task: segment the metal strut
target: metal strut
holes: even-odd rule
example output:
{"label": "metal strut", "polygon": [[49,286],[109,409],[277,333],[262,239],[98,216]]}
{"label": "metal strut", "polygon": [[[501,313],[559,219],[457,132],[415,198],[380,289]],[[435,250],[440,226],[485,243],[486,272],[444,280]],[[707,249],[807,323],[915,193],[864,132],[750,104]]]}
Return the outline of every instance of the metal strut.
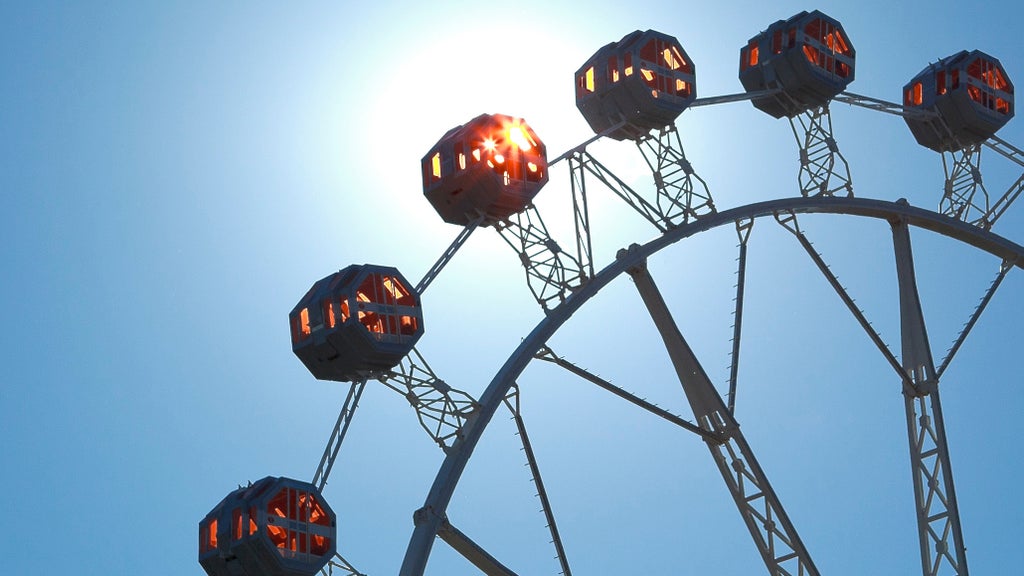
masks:
{"label": "metal strut", "polygon": [[728,411],[734,414],[737,386],[740,346],[742,331],[743,307],[744,301],[747,246],[751,230],[754,222],[754,218],[747,218],[736,221],[736,229],[740,244],[739,248],[737,277],[732,344],[730,359],[730,368],[728,402]]}
{"label": "metal strut", "polygon": [[938,390],[938,379],[930,349],[918,292],[908,225],[904,218],[891,220],[898,282],[902,340],[903,371],[912,384],[911,388],[904,387],[905,404],[923,572],[924,576],[937,576],[941,574],[969,575]]}
{"label": "metal strut", "polygon": [[[806,111],[789,120],[791,127],[800,149],[800,167],[799,182],[802,196],[833,196],[839,193],[846,196],[853,197],[853,189],[848,163],[839,151],[837,143],[833,137],[831,118],[828,103]],[[796,128],[799,122],[800,129]]]}
{"label": "metal strut", "polygon": [[952,345],[947,351],[946,355],[937,371],[937,377],[941,378],[946,369],[991,300],[992,297],[1005,278],[1007,274],[1014,266],[1012,262],[1005,260],[1001,263],[999,272],[978,304],[967,323],[965,324]]}
{"label": "metal strut", "polygon": [[677,129],[673,123],[660,129],[656,133],[650,133],[638,139],[636,143],[652,172],[657,192],[655,201],[658,217],[670,227],[688,223],[703,215],[716,212],[714,204],[706,182],[695,174],[691,164],[686,158]]}
{"label": "metal strut", "polygon": [[613,173],[585,150],[576,150],[569,157],[570,167],[574,189],[579,189],[584,196],[586,192],[586,172],[597,178],[597,179],[653,225],[661,232],[665,232],[669,227],[669,223],[661,216],[658,209]]}
{"label": "metal strut", "polygon": [[844,92],[832,98],[833,100],[868,109],[908,118],[913,118],[927,120],[934,119],[940,115],[936,112],[931,110],[915,108],[907,108],[902,105],[880,99],[848,92]]}
{"label": "metal strut", "polygon": [[446,542],[487,576],[515,576],[517,575],[465,534],[456,528],[446,518],[441,521],[437,531],[437,537]]}
{"label": "metal strut", "polygon": [[326,483],[352,419],[362,393],[365,387],[365,379],[352,382],[349,390],[320,462],[311,482],[322,492]]}
{"label": "metal strut", "polygon": [[653,414],[703,438],[708,441],[715,442],[722,442],[724,437],[708,431],[693,423],[625,390],[574,364],[557,355],[549,348],[544,346],[536,354],[534,358],[552,363],[616,395]]}
{"label": "metal strut", "polygon": [[346,560],[340,555],[340,554],[336,554],[319,573],[322,576],[334,576],[336,567],[339,571],[337,574],[349,576],[365,576],[367,575],[357,570]]}
{"label": "metal strut", "polygon": [[983,183],[981,169],[981,144],[976,144],[954,151],[941,153],[945,177],[944,192],[938,208],[941,213],[985,229],[990,229],[993,223],[990,219],[992,212],[989,195]]}
{"label": "metal strut", "polygon": [[722,436],[723,441],[706,443],[726,483],[770,574],[774,576],[818,576],[819,572],[739,429],[739,425],[728,409],[679,330],[665,302],[646,267],[646,262],[627,271],[633,278],[638,290],[664,342],[688,400],[701,427]]}
{"label": "metal strut", "polygon": [[517,384],[513,384],[509,392],[504,399],[504,403],[512,413],[523,447],[531,473],[533,481],[537,489],[537,496],[540,500],[555,551],[564,576],[571,576],[571,572],[554,516],[533,450],[525,427],[525,423],[521,415],[519,396],[519,388]]}
{"label": "metal strut", "polygon": [[1008,190],[993,202],[983,182],[981,168],[981,160],[982,146],[985,145],[1018,164],[1023,165],[1022,152],[1004,141],[994,137],[983,144],[976,144],[942,154],[945,181],[943,197],[940,203],[940,212],[989,231],[998,219],[1018,197],[1024,189],[1024,173],[1011,185]]}
{"label": "metal strut", "polygon": [[800,229],[794,213],[790,211],[774,212],[775,218],[783,227],[794,235],[830,284],[886,360],[898,375],[904,379],[904,386],[908,388],[911,384],[904,373],[900,363],[885,342],[867,319],[863,312],[839,281],[821,256],[814,248],[812,244]]}
{"label": "metal strut", "polygon": [[570,158],[570,169],[576,241],[577,259],[588,278],[592,278],[595,273],[593,259],[592,239],[589,216],[588,202],[585,183],[585,174],[582,168],[582,161],[579,156],[583,153],[574,153]]}
{"label": "metal strut", "polygon": [[453,388],[437,377],[417,350],[413,349],[396,368],[381,375],[380,380],[384,385],[404,396],[417,413],[420,424],[428,434],[446,453],[457,440],[464,425],[475,414],[478,404],[469,394]]}
{"label": "metal strut", "polygon": [[415,287],[417,294],[422,295],[431,282],[435,279],[473,232],[485,220],[485,215],[481,214],[476,218],[468,223],[460,232],[441,256],[429,270]]}
{"label": "metal strut", "polygon": [[518,254],[526,273],[528,285],[535,298],[544,310],[549,310],[563,300],[576,288],[586,281],[587,273],[576,258],[562,250],[550,236],[536,208],[531,204],[524,210],[495,225],[501,236]]}

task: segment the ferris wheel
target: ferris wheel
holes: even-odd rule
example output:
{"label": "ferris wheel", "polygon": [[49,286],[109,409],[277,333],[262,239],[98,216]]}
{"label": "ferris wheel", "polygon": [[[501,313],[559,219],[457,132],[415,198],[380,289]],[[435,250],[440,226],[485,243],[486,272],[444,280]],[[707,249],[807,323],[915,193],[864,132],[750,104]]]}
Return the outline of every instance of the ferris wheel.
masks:
{"label": "ferris wheel", "polygon": [[[571,576],[573,551],[560,530],[557,499],[549,494],[534,446],[543,441],[528,434],[519,381],[530,365],[545,365],[604,391],[649,418],[664,421],[705,444],[718,473],[764,566],[771,575],[816,575],[821,573],[783,502],[741,428],[737,411],[747,292],[748,247],[756,229],[771,227],[793,240],[863,332],[903,398],[921,571],[925,576],[968,575],[968,562],[940,394],[940,381],[1011,271],[1024,265],[1024,247],[992,231],[1024,187],[1024,173],[997,195],[981,177],[981,154],[986,148],[1015,169],[1024,167],[1024,152],[995,135],[1014,115],[1013,86],[999,60],[980,51],[960,51],[927,66],[904,86],[900,104],[847,92],[856,70],[855,49],[841,22],[815,10],[775,22],[743,44],[738,60],[742,94],[698,98],[695,65],[676,37],[654,30],[632,32],[596,51],[574,74],[576,104],[596,136],[552,158],[539,134],[522,117],[483,113],[448,131],[424,155],[420,166],[424,195],[441,219],[459,229],[450,245],[415,285],[396,267],[356,263],[316,281],[289,314],[292,350],[315,378],[348,383],[348,393],[311,482],[272,476],[230,492],[199,524],[199,562],[210,576],[360,574],[337,534],[338,517],[322,495],[367,384],[375,381],[402,395],[445,456],[415,518],[400,575],[422,576],[438,540],[486,575],[518,575],[517,566],[463,528],[448,510],[484,432],[501,412],[511,417],[538,498],[558,571]],[[421,297],[477,230],[492,227],[516,254],[542,318],[511,353],[479,397],[456,388],[435,372],[417,347],[428,319]],[[799,151],[798,194],[724,209],[715,204],[710,185],[688,161],[675,121],[686,109],[743,102],[790,124]],[[590,370],[557,350],[554,338],[592,300],[624,278],[636,288],[636,309],[650,318],[692,414],[686,418]],[[936,211],[897,200],[859,197],[833,131],[829,105],[834,101],[902,118],[919,144],[942,155],[945,186]],[[717,231],[732,231],[738,244],[728,378],[716,385],[665,295],[666,276],[656,281],[661,255],[682,242]],[[879,223],[891,232],[899,347],[890,347],[813,241],[806,222],[833,216]],[[999,263],[980,299],[942,359],[932,353],[911,239],[919,234],[943,236]],[[656,237],[622,247],[609,262],[596,262],[590,206],[599,193],[648,223]],[[567,167],[572,195],[572,240],[557,243],[534,200],[558,165]],[[635,144],[652,175],[654,187],[639,188],[594,156],[597,141]]]}

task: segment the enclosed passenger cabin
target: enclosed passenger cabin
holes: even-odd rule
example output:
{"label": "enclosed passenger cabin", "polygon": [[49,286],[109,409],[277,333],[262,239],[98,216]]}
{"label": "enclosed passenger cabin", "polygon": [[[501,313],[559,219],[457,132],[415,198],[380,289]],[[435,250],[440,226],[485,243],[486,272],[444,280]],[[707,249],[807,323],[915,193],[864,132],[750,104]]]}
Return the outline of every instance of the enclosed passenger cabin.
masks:
{"label": "enclosed passenger cabin", "polygon": [[696,99],[695,72],[694,65],[675,37],[653,30],[642,31],[636,30],[617,42],[609,44],[597,51],[576,73],[576,105],[594,132],[600,134],[620,124],[624,124],[607,135],[617,140],[638,139],[654,129],[659,129],[671,124]]}
{"label": "enclosed passenger cabin", "polygon": [[374,372],[392,368],[406,356],[423,333],[423,319],[419,297],[414,288],[395,268],[371,265],[352,265],[315,283],[289,314],[293,351],[316,378],[321,380],[350,381],[368,376]]}
{"label": "enclosed passenger cabin", "polygon": [[199,524],[199,562],[209,576],[312,576],[325,566],[336,552],[336,516],[314,485],[287,478],[267,477],[255,483],[231,492]]}
{"label": "enclosed passenger cabin", "polygon": [[903,88],[903,104],[906,111],[933,111],[937,116],[904,115],[905,121],[919,144],[939,152],[961,149],[984,141],[993,135],[1012,118],[1014,113],[1013,86],[998,59],[976,50],[971,52],[962,51],[926,67]]}
{"label": "enclosed passenger cabin", "polygon": [[765,31],[751,39],[740,51],[739,79],[747,93],[776,89],[782,90],[772,95],[754,98],[752,102],[755,107],[776,118],[792,117],[825,104],[844,90],[854,80],[855,62],[855,51],[840,23],[818,11],[808,12],[804,11],[787,20],[775,22]]}
{"label": "enclosed passenger cabin", "polygon": [[483,114],[447,132],[422,159],[422,173],[424,194],[443,220],[453,224],[466,225],[482,214],[486,225],[501,221],[524,210],[548,180],[546,150],[544,144],[523,119],[499,114]]}

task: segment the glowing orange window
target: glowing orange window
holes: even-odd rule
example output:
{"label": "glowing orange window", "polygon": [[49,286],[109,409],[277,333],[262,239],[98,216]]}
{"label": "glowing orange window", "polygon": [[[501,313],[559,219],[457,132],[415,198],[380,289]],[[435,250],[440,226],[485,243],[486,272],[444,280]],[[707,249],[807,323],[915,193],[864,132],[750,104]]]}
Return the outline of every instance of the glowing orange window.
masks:
{"label": "glowing orange window", "polygon": [[217,548],[217,532],[218,520],[215,518],[210,521],[206,542],[207,543],[206,550],[212,550]]}
{"label": "glowing orange window", "polygon": [[918,106],[922,104],[923,98],[923,87],[921,82],[917,82],[907,89],[905,96],[905,105]]}

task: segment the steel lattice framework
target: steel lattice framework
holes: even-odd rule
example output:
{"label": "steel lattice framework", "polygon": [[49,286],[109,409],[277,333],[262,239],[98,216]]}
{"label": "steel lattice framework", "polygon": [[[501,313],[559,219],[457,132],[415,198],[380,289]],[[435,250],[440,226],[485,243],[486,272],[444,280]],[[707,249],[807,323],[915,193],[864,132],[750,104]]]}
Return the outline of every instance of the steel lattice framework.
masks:
{"label": "steel lattice framework", "polygon": [[[1024,248],[990,230],[1024,189],[1024,173],[998,198],[991,197],[981,178],[981,152],[985,146],[1024,168],[1024,153],[997,137],[942,154],[946,185],[937,212],[896,201],[856,198],[848,164],[835,141],[829,104],[809,108],[788,118],[799,150],[798,196],[718,210],[708,186],[687,159],[675,124],[653,131],[634,140],[650,170],[652,190],[630,186],[586,150],[592,142],[621,128],[619,124],[557,157],[550,165],[567,160],[576,237],[563,248],[552,236],[533,203],[506,218],[490,222],[482,214],[468,222],[415,288],[421,295],[480,226],[492,226],[517,255],[532,294],[545,315],[508,358],[479,398],[454,388],[438,377],[415,348],[392,370],[380,371],[352,383],[313,479],[318,489],[324,489],[368,380],[376,379],[405,398],[415,411],[421,426],[446,455],[422,507],[414,513],[415,527],[401,567],[402,576],[422,576],[435,541],[441,539],[487,575],[514,575],[515,571],[454,525],[446,512],[460,478],[485,429],[498,410],[507,409],[514,421],[562,574],[571,576],[571,567],[521,407],[518,379],[532,360],[550,363],[700,438],[706,445],[770,575],[815,576],[820,573],[742,432],[735,414],[742,333],[748,244],[757,220],[773,221],[791,234],[895,373],[903,395],[923,575],[969,575],[939,391],[939,380],[1011,269],[1024,267]],[[692,421],[668,411],[556,354],[547,343],[563,324],[610,282],[622,276],[630,277],[660,336],[693,415]],[[732,347],[727,393],[720,394],[684,336],[648,268],[647,259],[678,242],[715,228],[733,226],[739,239]],[[887,221],[891,229],[898,290],[900,349],[898,357],[883,340],[799,224],[805,214],[836,214]],[[920,301],[910,233],[913,227],[956,239],[1001,259],[1000,269],[945,357],[935,365]],[[589,205],[595,187],[624,203],[655,228],[657,238],[622,250],[602,270],[595,270]],[[845,92],[833,100],[898,116],[934,116],[882,100]],[[777,95],[777,90],[699,99],[690,106],[707,106]],[[339,553],[320,573],[360,575]]]}
{"label": "steel lattice framework", "polygon": [[[586,150],[591,139],[553,161],[568,160],[574,213],[575,238],[568,253],[552,238],[535,205],[493,226],[519,257],[531,292],[547,315],[509,359],[479,400],[444,383],[415,349],[396,369],[375,377],[407,399],[428,434],[447,454],[424,506],[415,515],[415,530],[400,574],[412,576],[422,574],[435,538],[440,538],[486,574],[516,574],[451,523],[445,511],[473,448],[496,410],[504,405],[513,415],[561,569],[567,576],[572,571],[520,408],[517,377],[532,359],[550,362],[704,439],[770,575],[817,575],[818,570],[739,428],[735,415],[748,241],[756,219],[770,216],[793,235],[902,381],[924,575],[968,574],[966,558],[939,398],[939,378],[1011,268],[1024,264],[1024,248],[988,231],[1024,187],[1024,174],[995,202],[989,200],[980,179],[980,144],[958,152],[952,169],[947,162],[946,190],[937,213],[896,202],[854,198],[849,169],[832,136],[831,116],[826,105],[790,121],[800,150],[799,198],[759,203],[719,212],[706,185],[687,161],[674,125],[636,142],[652,172],[654,196],[632,188]],[[658,407],[556,355],[545,342],[584,303],[612,279],[623,274],[631,276],[663,340],[696,419],[692,422]],[[718,393],[682,335],[646,267],[647,257],[682,239],[721,225],[734,225],[739,241],[734,332],[728,391],[724,397]],[[902,341],[901,360],[892,352],[800,228],[798,214],[829,213],[884,219],[891,224],[897,265]],[[960,240],[1003,259],[999,272],[939,367],[933,361],[918,297],[909,230],[915,226]],[[598,273],[594,269],[588,186],[596,183],[632,208],[661,234],[654,242],[621,251],[617,260]],[[366,382],[353,383],[313,482],[323,488]],[[482,216],[466,225],[416,288],[424,291],[483,221]],[[898,115],[898,105],[846,92],[837,101]],[[984,144],[1022,167],[1024,154],[1004,141],[995,139]],[[322,572],[360,574],[339,554]],[[736,95],[698,100],[695,106],[737,101]],[[980,187],[985,202],[975,199]]]}

